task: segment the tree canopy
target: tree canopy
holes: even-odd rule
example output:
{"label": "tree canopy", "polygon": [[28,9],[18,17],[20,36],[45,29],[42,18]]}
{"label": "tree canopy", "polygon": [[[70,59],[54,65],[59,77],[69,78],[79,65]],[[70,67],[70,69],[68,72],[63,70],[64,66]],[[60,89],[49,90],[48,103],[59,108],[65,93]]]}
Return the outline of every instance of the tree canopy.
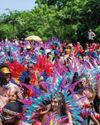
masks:
{"label": "tree canopy", "polygon": [[76,41],[83,41],[87,40],[87,33],[90,27],[91,28],[92,28],[97,35],[96,40],[99,41],[100,37],[100,27],[99,23],[100,17],[100,0],[83,0],[85,1],[79,0],[36,0],[36,2],[37,6],[30,11],[25,11],[21,12],[17,11],[11,11],[8,9],[6,10],[10,13],[6,14],[2,14],[0,17],[0,38],[8,37],[9,38],[17,37],[18,38],[24,38],[30,35],[34,34],[39,36],[45,41],[52,37],[56,37],[62,40],[67,40],[75,42]]}

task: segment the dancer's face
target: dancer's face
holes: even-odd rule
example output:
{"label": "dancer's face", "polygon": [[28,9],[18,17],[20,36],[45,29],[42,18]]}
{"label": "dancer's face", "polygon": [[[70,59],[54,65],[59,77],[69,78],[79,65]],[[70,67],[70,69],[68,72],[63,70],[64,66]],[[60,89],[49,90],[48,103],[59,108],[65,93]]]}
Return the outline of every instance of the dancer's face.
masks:
{"label": "dancer's face", "polygon": [[10,125],[8,124],[12,125],[15,125],[16,121],[15,123],[16,119],[17,118],[13,115],[11,115],[7,113],[3,112],[2,116],[3,120],[2,118],[3,121],[2,121],[4,125]]}
{"label": "dancer's face", "polygon": [[58,111],[60,108],[60,102],[56,99],[52,99],[52,104],[51,102],[52,108],[53,111]]}
{"label": "dancer's face", "polygon": [[82,78],[82,84],[85,85],[86,83],[86,78]]}
{"label": "dancer's face", "polygon": [[33,69],[33,64],[29,64],[28,71],[31,73],[29,74],[33,74],[34,70]]}
{"label": "dancer's face", "polygon": [[84,78],[86,77],[82,78],[82,84],[86,89],[88,86],[88,84],[86,78]]}

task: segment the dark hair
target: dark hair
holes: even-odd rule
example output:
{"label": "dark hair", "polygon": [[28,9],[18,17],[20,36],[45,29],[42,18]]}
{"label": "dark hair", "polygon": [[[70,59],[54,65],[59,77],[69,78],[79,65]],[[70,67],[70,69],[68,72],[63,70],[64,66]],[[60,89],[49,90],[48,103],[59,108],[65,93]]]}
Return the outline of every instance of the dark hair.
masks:
{"label": "dark hair", "polygon": [[73,84],[79,80],[79,76],[78,72],[75,72],[72,80],[72,84]]}
{"label": "dark hair", "polygon": [[61,116],[66,116],[67,115],[66,112],[66,106],[64,96],[62,93],[62,99],[63,97],[61,104],[60,110],[61,112]]}
{"label": "dark hair", "polygon": [[29,68],[31,67],[29,66],[34,64],[32,62],[28,62],[27,64],[27,68]]}
{"label": "dark hair", "polygon": [[44,48],[42,47],[39,49],[42,51],[44,51]]}
{"label": "dark hair", "polygon": [[2,86],[7,84],[7,80],[5,74],[0,71],[0,84],[1,88]]}
{"label": "dark hair", "polygon": [[51,55],[51,52],[49,52],[48,51],[47,56],[48,59],[49,55]]}
{"label": "dark hair", "polygon": [[0,69],[4,68],[5,67],[9,68],[8,67],[8,64],[4,63],[1,63],[0,65]]}
{"label": "dark hair", "polygon": [[84,86],[83,86],[82,82],[80,82],[75,86],[74,91],[77,92],[84,90]]}

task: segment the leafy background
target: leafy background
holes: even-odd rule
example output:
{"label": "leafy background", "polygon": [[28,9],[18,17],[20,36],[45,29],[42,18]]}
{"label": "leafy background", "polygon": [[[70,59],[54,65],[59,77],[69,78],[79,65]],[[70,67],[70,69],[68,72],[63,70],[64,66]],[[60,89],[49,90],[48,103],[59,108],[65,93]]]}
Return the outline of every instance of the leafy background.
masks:
{"label": "leafy background", "polygon": [[36,35],[40,36],[43,40],[44,41],[46,41],[52,37],[56,37],[63,41],[67,41],[74,42],[78,41],[82,42],[86,42],[88,37],[88,32],[89,28],[92,28],[93,30],[97,35],[95,41],[98,41],[99,43],[100,37],[100,0],[83,0],[85,1],[79,0],[36,0],[36,7],[34,8],[30,11],[22,11],[24,12],[16,11],[11,11],[8,9],[7,8],[8,14],[2,14],[0,17],[0,38],[24,38],[30,35]]}

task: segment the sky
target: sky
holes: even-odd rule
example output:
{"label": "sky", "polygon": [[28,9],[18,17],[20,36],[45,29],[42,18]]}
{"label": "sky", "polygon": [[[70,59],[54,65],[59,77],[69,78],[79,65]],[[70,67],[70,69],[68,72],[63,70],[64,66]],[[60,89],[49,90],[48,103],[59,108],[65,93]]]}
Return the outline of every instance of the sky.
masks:
{"label": "sky", "polygon": [[12,11],[16,10],[20,11],[27,10],[25,11],[33,9],[35,5],[35,0],[0,0],[0,15],[4,13],[7,13],[6,9],[8,8]]}

